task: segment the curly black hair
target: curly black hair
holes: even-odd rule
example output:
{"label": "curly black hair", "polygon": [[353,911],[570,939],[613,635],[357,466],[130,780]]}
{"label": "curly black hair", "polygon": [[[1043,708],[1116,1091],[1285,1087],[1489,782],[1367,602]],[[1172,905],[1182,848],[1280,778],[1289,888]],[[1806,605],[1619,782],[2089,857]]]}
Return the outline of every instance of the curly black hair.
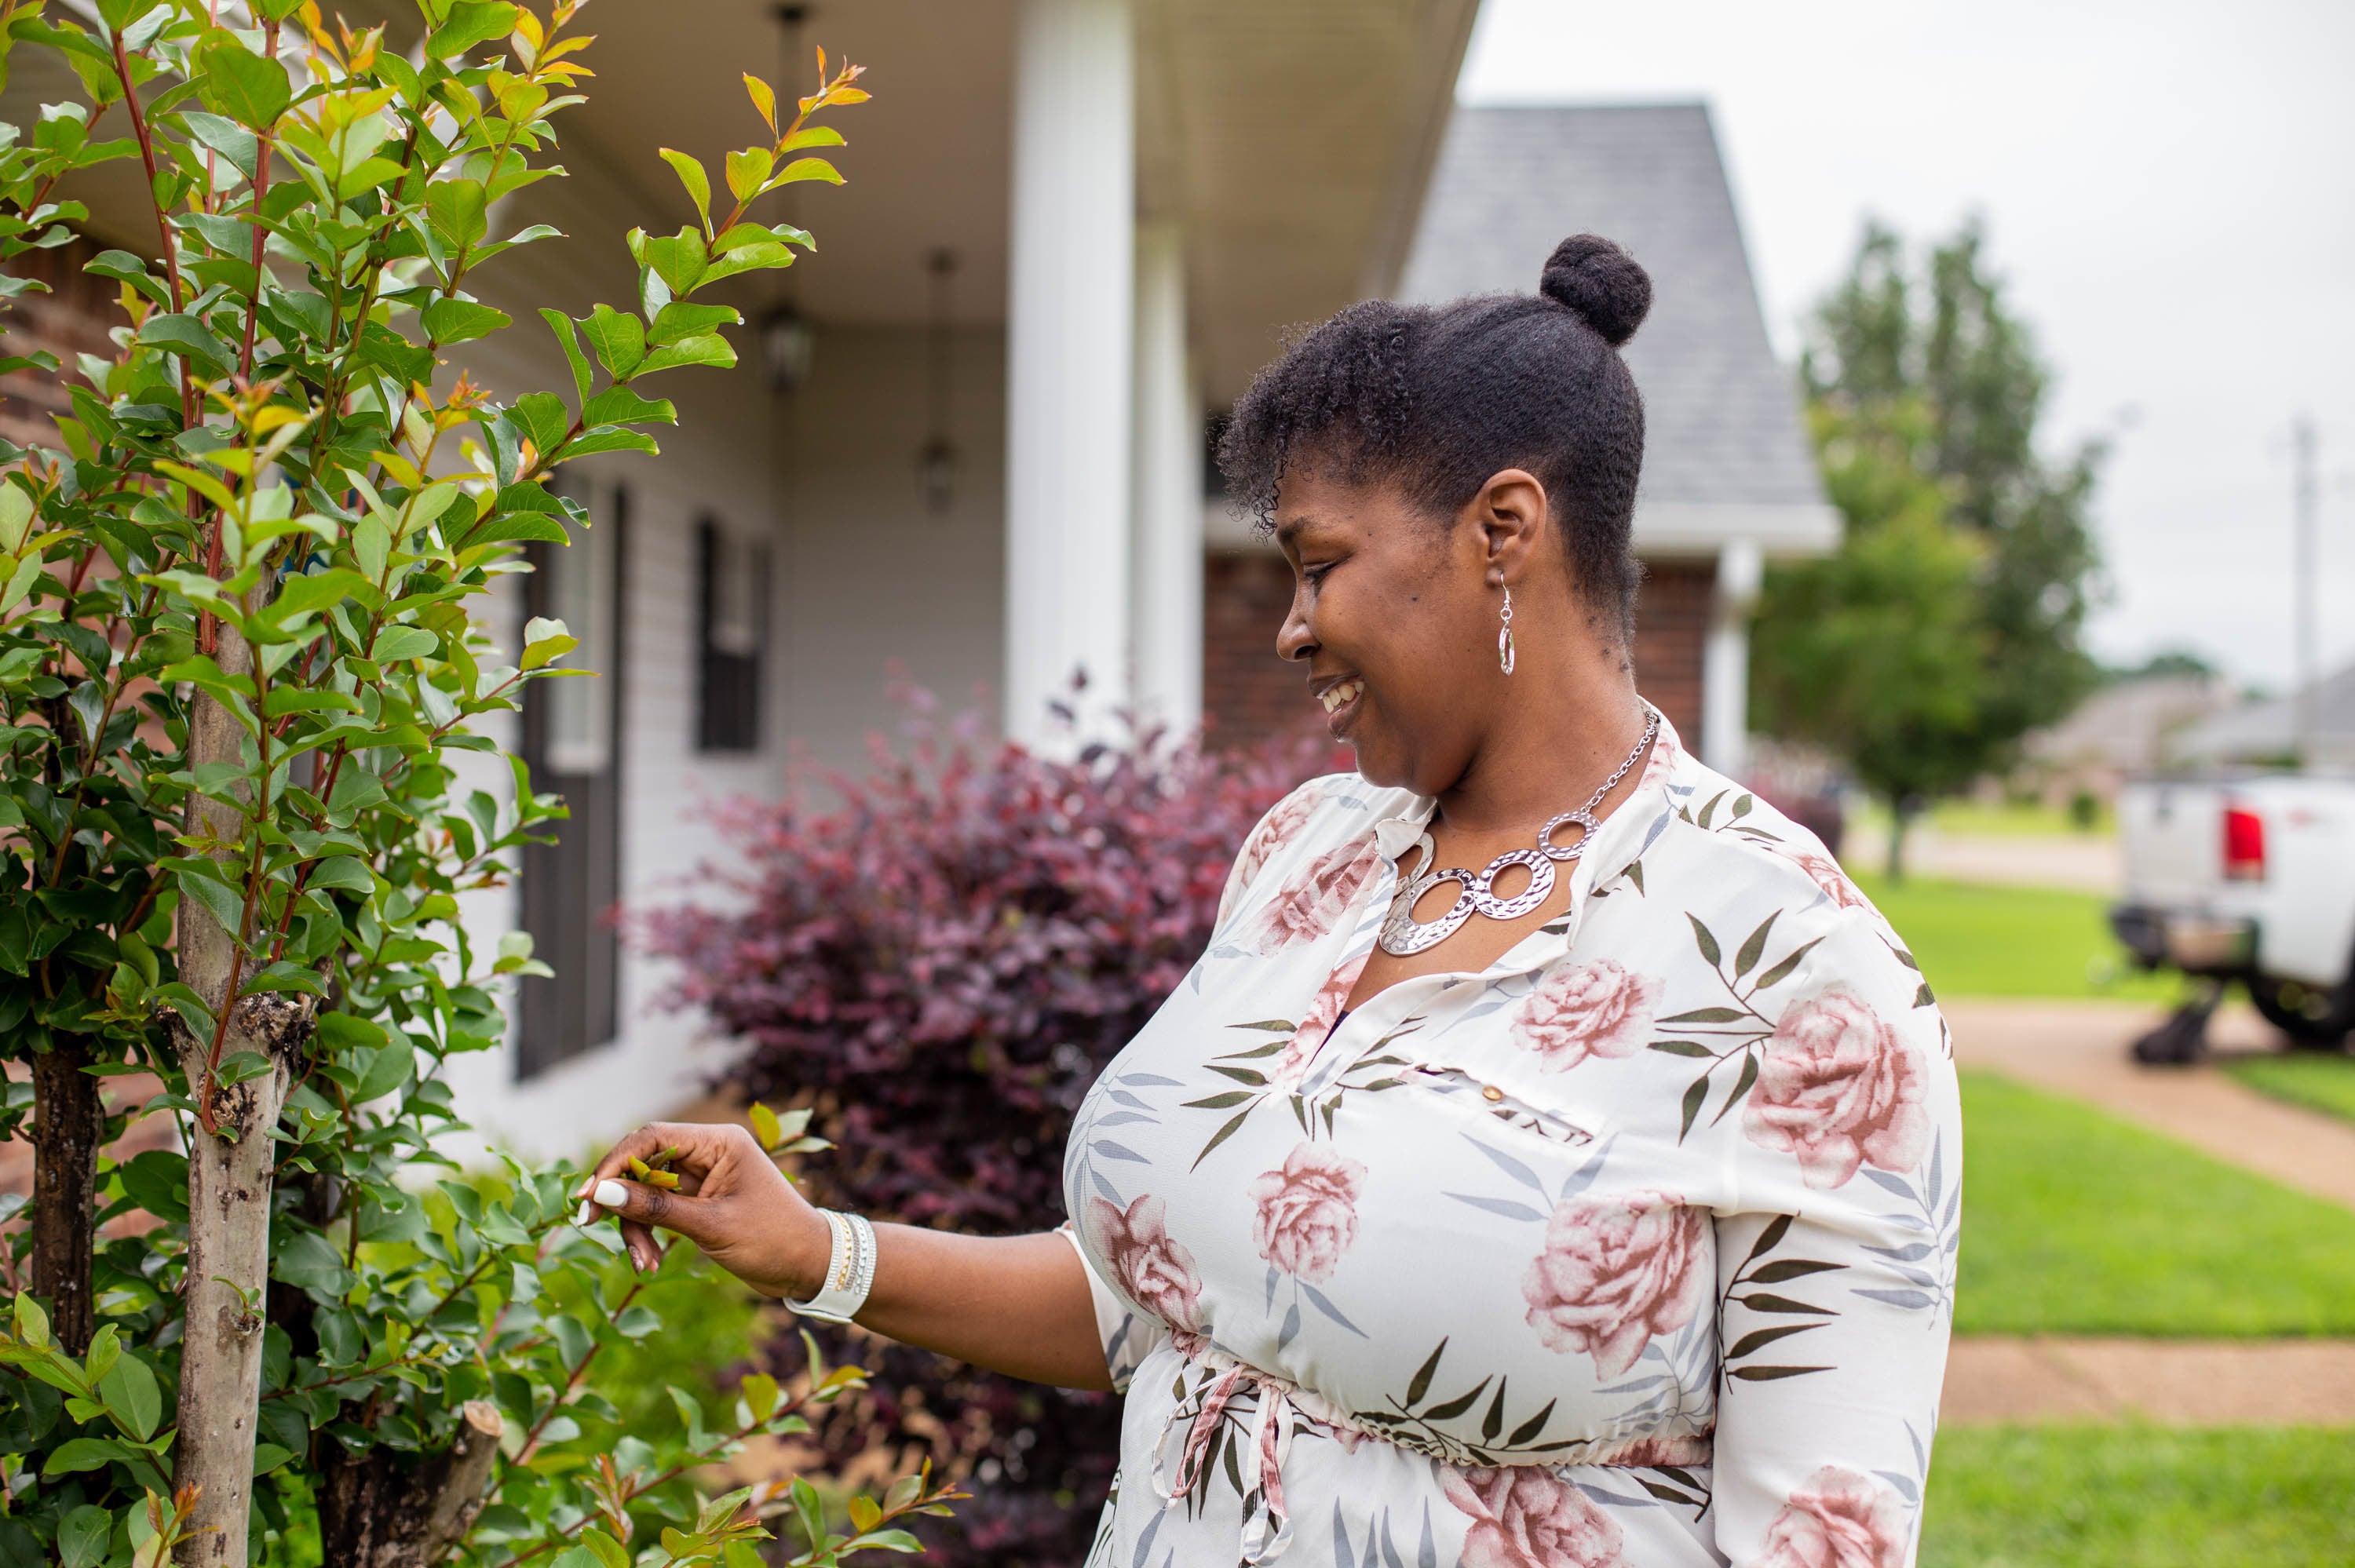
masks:
{"label": "curly black hair", "polygon": [[1641,572],[1629,544],[1644,440],[1643,400],[1618,350],[1640,324],[1652,302],[1649,275],[1614,242],[1589,234],[1563,239],[1543,268],[1539,295],[1487,294],[1433,307],[1364,301],[1308,331],[1261,373],[1235,408],[1219,443],[1218,459],[1233,503],[1269,527],[1282,479],[1295,464],[1347,482],[1395,484],[1433,518],[1451,518],[1494,473],[1518,466],[1538,477],[1566,535],[1570,564],[1586,600],[1628,635]]}

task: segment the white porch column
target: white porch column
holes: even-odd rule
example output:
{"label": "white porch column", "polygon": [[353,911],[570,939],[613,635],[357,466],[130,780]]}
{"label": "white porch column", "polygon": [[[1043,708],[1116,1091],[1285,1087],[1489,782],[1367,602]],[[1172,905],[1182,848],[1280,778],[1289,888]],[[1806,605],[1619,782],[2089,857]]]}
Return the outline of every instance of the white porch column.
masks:
{"label": "white porch column", "polygon": [[1704,764],[1738,781],[1746,768],[1748,625],[1761,586],[1764,561],[1756,541],[1738,537],[1721,545],[1717,560],[1711,621],[1704,647],[1702,679],[1702,731],[1700,752]]}
{"label": "white porch column", "polygon": [[1132,566],[1136,702],[1143,717],[1183,734],[1199,723],[1202,671],[1203,470],[1201,411],[1188,357],[1182,233],[1172,224],[1156,224],[1138,228],[1136,261],[1135,527]]}
{"label": "white porch column", "polygon": [[1087,673],[1082,733],[1102,733],[1106,714],[1128,701],[1135,187],[1133,32],[1130,0],[1020,0],[1017,23],[1009,271],[1005,729],[1013,739],[1051,745],[1059,735],[1048,704],[1065,699],[1074,669]]}

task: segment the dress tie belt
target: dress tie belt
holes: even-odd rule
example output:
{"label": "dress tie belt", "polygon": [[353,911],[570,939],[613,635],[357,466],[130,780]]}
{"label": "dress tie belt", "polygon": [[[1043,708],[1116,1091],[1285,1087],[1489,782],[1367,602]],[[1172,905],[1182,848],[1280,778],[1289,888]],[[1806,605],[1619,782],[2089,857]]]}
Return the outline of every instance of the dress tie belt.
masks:
{"label": "dress tie belt", "polygon": [[1288,1384],[1239,1361],[1217,1376],[1203,1393],[1199,1411],[1183,1425],[1184,1438],[1173,1479],[1164,1482],[1165,1452],[1172,1435],[1181,1430],[1182,1404],[1173,1414],[1155,1449],[1153,1477],[1156,1492],[1166,1510],[1190,1496],[1209,1478],[1209,1455],[1231,1402],[1248,1385],[1256,1404],[1249,1436],[1243,1502],[1245,1513],[1239,1561],[1248,1565],[1273,1562],[1290,1542],[1293,1533],[1283,1486],[1282,1470],[1291,1445],[1295,1407]]}
{"label": "dress tie belt", "polygon": [[[1282,1476],[1298,1421],[1332,1430],[1341,1441],[1393,1442],[1393,1438],[1359,1426],[1320,1395],[1231,1357],[1199,1336],[1180,1331],[1173,1347],[1205,1371],[1226,1364],[1197,1390],[1199,1403],[1189,1416],[1186,1399],[1173,1408],[1152,1453],[1153,1487],[1165,1510],[1194,1496],[1210,1478],[1214,1447],[1230,1407],[1236,1398],[1248,1393],[1256,1404],[1237,1470],[1244,1516],[1238,1562],[1251,1566],[1273,1563],[1291,1542],[1294,1533]],[[1713,1460],[1710,1433],[1657,1435],[1582,1443],[1551,1456],[1547,1464],[1633,1467],[1707,1466]],[[1182,1433],[1173,1467],[1168,1450]]]}

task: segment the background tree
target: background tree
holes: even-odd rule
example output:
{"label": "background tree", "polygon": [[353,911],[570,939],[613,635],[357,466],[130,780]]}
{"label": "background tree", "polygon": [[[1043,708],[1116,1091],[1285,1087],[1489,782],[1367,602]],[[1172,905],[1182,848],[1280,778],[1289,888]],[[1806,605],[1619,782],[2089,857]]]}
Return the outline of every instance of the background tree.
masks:
{"label": "background tree", "polygon": [[2079,643],[2099,562],[2087,515],[2104,449],[2094,440],[2050,461],[2036,447],[2051,376],[1985,264],[1983,234],[1974,220],[1916,265],[1894,232],[1869,223],[1849,276],[1816,310],[1802,365],[1809,422],[1830,498],[1843,515],[1843,543],[1831,556],[1771,568],[1761,601],[1753,647],[1753,710],[1764,731],[1831,750],[1891,810],[1889,872],[1902,874],[1903,832],[1921,803],[2008,765],[2025,734],[2062,718],[2098,683],[2099,670]]}

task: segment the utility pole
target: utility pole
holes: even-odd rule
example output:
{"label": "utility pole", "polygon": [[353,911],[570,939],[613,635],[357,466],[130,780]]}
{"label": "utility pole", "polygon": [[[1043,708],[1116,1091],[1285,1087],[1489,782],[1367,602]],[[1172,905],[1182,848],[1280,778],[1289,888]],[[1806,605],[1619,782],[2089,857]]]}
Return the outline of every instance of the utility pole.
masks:
{"label": "utility pole", "polygon": [[2294,747],[2302,765],[2314,757],[2320,681],[2318,603],[2318,575],[2317,441],[2312,417],[2301,415],[2292,424],[2294,470],[2293,615],[2296,667],[2292,708]]}

